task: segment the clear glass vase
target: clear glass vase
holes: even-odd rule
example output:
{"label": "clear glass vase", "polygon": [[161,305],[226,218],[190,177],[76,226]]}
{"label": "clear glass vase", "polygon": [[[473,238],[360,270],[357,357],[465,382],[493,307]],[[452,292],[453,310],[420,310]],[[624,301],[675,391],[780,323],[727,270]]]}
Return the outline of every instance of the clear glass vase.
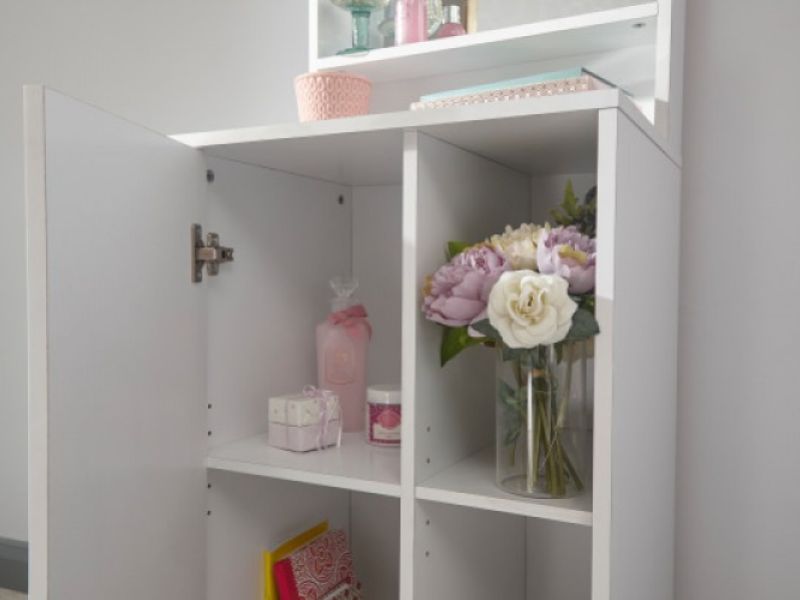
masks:
{"label": "clear glass vase", "polygon": [[347,54],[366,51],[370,49],[370,18],[373,11],[385,8],[390,0],[330,0],[335,5],[351,12],[352,18],[352,47],[340,51],[339,54]]}
{"label": "clear glass vase", "polygon": [[554,346],[544,346],[520,353],[506,361],[499,351],[496,366],[496,483],[503,489],[512,493],[537,498],[565,498],[579,494],[588,484],[591,461],[591,406],[588,362],[589,342],[572,342]]}

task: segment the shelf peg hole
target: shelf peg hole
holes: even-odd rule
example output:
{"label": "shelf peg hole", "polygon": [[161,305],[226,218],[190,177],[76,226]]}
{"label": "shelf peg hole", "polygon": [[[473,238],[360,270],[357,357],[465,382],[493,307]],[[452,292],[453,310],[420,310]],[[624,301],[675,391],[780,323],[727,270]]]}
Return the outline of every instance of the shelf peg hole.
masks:
{"label": "shelf peg hole", "polygon": [[427,426],[426,428],[426,432],[430,433],[431,431],[431,426]]}
{"label": "shelf peg hole", "polygon": [[426,458],[426,464],[430,464],[431,463],[431,459],[429,458],[430,457]]}
{"label": "shelf peg hole", "polygon": [[213,170],[211,169],[207,169],[206,172],[206,177],[207,183],[213,183],[215,180],[215,174]]}
{"label": "shelf peg hole", "polygon": [[425,556],[426,558],[430,557],[430,551],[426,550],[425,552]]}
{"label": "shelf peg hole", "polygon": [[635,23],[631,26],[635,29],[641,29],[645,27],[646,27],[646,23],[642,22],[638,22],[636,23]]}
{"label": "shelf peg hole", "polygon": [[337,200],[339,205],[343,205],[344,203],[344,197],[343,195],[339,195]]}

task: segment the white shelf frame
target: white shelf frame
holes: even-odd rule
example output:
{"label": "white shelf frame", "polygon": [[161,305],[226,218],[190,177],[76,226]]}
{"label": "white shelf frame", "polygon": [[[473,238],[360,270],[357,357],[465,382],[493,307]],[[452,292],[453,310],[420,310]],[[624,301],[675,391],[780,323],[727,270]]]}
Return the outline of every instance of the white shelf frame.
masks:
{"label": "white shelf frame", "polygon": [[322,452],[297,453],[270,447],[265,434],[255,436],[213,448],[206,460],[206,467],[210,469],[304,483],[392,497],[400,498],[400,454],[397,449],[379,448],[368,445],[360,433],[344,434],[341,448],[329,448]]}
{"label": "white shelf frame", "polygon": [[566,57],[595,55],[622,56],[627,49],[645,45],[653,47],[655,59],[652,67],[653,107],[647,107],[648,119],[674,148],[681,145],[685,13],[685,0],[654,0],[641,4],[524,24],[495,30],[477,32],[464,36],[373,50],[355,55],[319,56],[319,5],[322,0],[309,0],[309,71],[346,70],[365,75],[378,84],[405,81],[469,71],[506,67],[510,65],[540,63]]}
{"label": "white shelf frame", "polygon": [[311,0],[310,7],[311,52],[310,70],[346,70],[365,75],[376,83],[446,74],[454,72],[497,67],[509,64],[528,62],[533,55],[538,60],[556,58],[566,50],[576,55],[617,50],[655,43],[659,4],[655,1],[642,4],[525,24],[499,29],[399,46],[380,48],[357,54],[319,56],[314,32],[317,28],[318,16],[315,11],[319,0]]}
{"label": "white shelf frame", "polygon": [[[94,503],[127,518],[128,492],[123,503],[108,496],[109,471],[136,482],[134,499],[179,537],[196,565],[204,559],[198,526],[205,520],[204,499],[226,503],[226,489],[206,491],[199,485],[209,469],[258,476],[231,479],[264,484],[278,498],[292,481],[320,486],[319,495],[337,496],[345,520],[347,490],[400,498],[401,600],[418,599],[441,587],[453,572],[430,567],[458,567],[462,573],[481,574],[480,552],[459,553],[418,566],[428,557],[427,546],[448,548],[446,527],[458,527],[459,539],[477,543],[498,523],[522,545],[510,547],[500,535],[490,539],[493,564],[510,564],[510,598],[524,597],[524,518],[591,532],[591,600],[636,597],[665,600],[672,597],[677,306],[680,168],[668,146],[618,91],[424,114],[403,113],[326,123],[185,136],[205,152],[199,153],[65,97],[37,88],[28,91],[28,116],[32,301],[32,343],[39,377],[49,384],[33,388],[32,456],[45,468],[32,487],[31,512],[33,519],[56,515],[66,536],[47,520],[32,544],[33,570],[45,585],[54,570],[62,577],[81,577],[85,562],[69,564],[69,535],[83,535],[98,518]],[[403,448],[389,469],[370,475],[372,450],[350,435],[341,450],[300,456],[273,452],[262,436],[222,444],[206,454],[205,403],[196,402],[210,392],[202,370],[206,359],[217,365],[203,322],[210,314],[184,278],[185,244],[172,242],[175,225],[202,213],[215,228],[225,219],[219,212],[256,207],[258,220],[248,219],[258,239],[267,225],[308,222],[328,233],[332,218],[338,219],[340,240],[348,230],[345,216],[335,216],[323,201],[352,192],[338,184],[240,164],[265,166],[295,143],[301,151],[332,141],[343,153],[373,137],[400,144],[403,177],[402,374],[404,395]],[[473,353],[460,359],[459,370],[440,370],[436,360],[436,329],[418,311],[422,277],[440,265],[442,239],[480,239],[507,221],[530,218],[531,172],[491,158],[498,145],[485,131],[500,131],[511,147],[510,159],[529,152],[518,139],[540,131],[551,145],[561,138],[569,121],[575,147],[594,143],[598,192],[597,316],[602,331],[596,340],[593,481],[591,496],[551,504],[506,497],[494,487],[490,461],[472,454],[490,442],[486,416],[492,385],[490,361]],[[100,226],[117,218],[112,210],[141,205],[140,196],[148,199],[150,211],[124,223],[131,236],[142,222],[158,221],[163,246],[162,279],[146,280],[148,286],[173,287],[170,310],[193,317],[151,329],[151,338],[124,350],[178,367],[184,385],[180,400],[190,411],[171,411],[171,427],[130,428],[131,410],[164,426],[164,404],[158,381],[144,381],[152,387],[128,401],[106,404],[117,418],[102,417],[73,399],[87,397],[83,386],[109,374],[103,368],[81,371],[79,358],[106,359],[95,339],[113,335],[111,326],[92,330],[81,353],[71,352],[87,303],[82,290],[64,284],[68,279],[97,280],[108,264],[94,259],[77,264],[45,249],[69,247],[71,229],[98,227],[72,208],[97,207]],[[189,477],[169,506],[148,506],[154,480],[163,484],[172,473],[163,455],[177,455]],[[253,283],[241,277],[212,282],[218,311],[253,293]],[[143,164],[164,178],[145,178],[147,187],[121,186],[118,206],[104,202],[117,181],[136,181]],[[118,326],[117,309],[128,301],[128,280],[117,285],[105,317]],[[139,372],[114,379],[120,397],[133,392],[142,380]],[[212,192],[205,188],[205,169],[222,163],[209,155],[228,159]],[[238,514],[236,501],[219,511],[241,529],[258,522]],[[166,355],[151,347],[175,332],[183,351]],[[220,440],[233,439],[233,429],[253,426],[253,419],[235,404],[240,423],[226,428]],[[151,546],[136,521],[125,521],[128,534]],[[139,435],[131,444],[116,444],[115,431]],[[138,469],[107,468],[117,455]],[[111,147],[127,160],[100,162]],[[313,214],[294,212],[303,193]],[[123,573],[138,582],[146,562]],[[445,526],[418,518],[436,513],[443,517]],[[76,478],[95,486],[75,495]],[[230,364],[222,367],[229,385],[237,373]],[[56,462],[46,459],[58,447],[68,452]],[[243,321],[261,314],[260,306],[247,308]],[[159,362],[146,364],[144,371],[167,372]],[[465,507],[474,510],[475,518],[460,522]],[[432,587],[414,575],[438,576]],[[107,260],[116,258],[112,250],[92,254]],[[44,170],[44,155],[52,152],[52,169]],[[102,538],[110,530],[93,527],[91,535]],[[246,496],[261,515],[260,497]],[[76,439],[86,452],[71,453]],[[292,495],[286,495],[285,510],[291,512]],[[183,198],[186,207],[162,198]],[[144,324],[153,314],[134,315]],[[272,255],[263,247],[252,256]],[[106,177],[86,186],[92,175]]]}
{"label": "white shelf frame", "polygon": [[495,459],[493,447],[489,447],[468,457],[416,486],[416,499],[422,500],[547,520],[555,522],[576,524],[591,527],[592,523],[592,489],[585,490],[577,497],[561,500],[549,500],[531,499],[513,495],[502,491],[495,483]]}

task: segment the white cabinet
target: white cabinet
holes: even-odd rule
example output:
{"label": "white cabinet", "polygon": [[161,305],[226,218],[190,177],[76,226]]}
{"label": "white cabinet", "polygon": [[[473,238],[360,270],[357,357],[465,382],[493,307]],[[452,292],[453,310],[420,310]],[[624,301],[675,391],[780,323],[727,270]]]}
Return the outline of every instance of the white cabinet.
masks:
{"label": "white cabinet", "polygon": [[[679,161],[627,99],[615,90],[423,113],[395,113],[325,122],[164,137],[45,88],[26,89],[30,313],[31,598],[58,600],[257,600],[260,588],[260,551],[323,517],[348,531],[367,599],[664,600],[672,599],[672,564],[679,185]],[[475,351],[440,370],[437,358],[438,329],[423,319],[418,305],[424,277],[440,263],[447,239],[478,240],[506,225],[546,214],[569,175],[583,188],[597,182],[599,203],[598,317],[602,330],[595,347],[594,480],[591,489],[577,499],[543,502],[509,496],[494,486],[492,464],[485,452],[493,436],[493,356]],[[372,449],[357,436],[347,436],[341,449],[295,456],[266,446],[266,397],[315,381],[313,327],[327,310],[327,278],[351,270],[358,276],[375,329],[369,380],[403,382],[403,448],[398,452]],[[199,284],[191,282],[189,230],[193,222],[217,233],[236,258]]]}

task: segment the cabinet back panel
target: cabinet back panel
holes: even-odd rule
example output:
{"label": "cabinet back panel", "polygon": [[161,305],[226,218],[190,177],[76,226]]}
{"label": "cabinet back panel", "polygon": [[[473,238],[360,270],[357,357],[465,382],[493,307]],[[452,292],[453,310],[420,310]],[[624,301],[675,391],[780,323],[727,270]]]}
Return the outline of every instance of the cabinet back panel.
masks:
{"label": "cabinet back panel", "polygon": [[350,188],[272,170],[219,159],[210,159],[208,165],[215,173],[214,182],[209,185],[207,228],[220,234],[222,244],[235,247],[235,261],[221,266],[219,277],[207,277],[203,284],[208,288],[208,371],[209,427],[213,446],[267,431],[267,400],[270,395],[299,391],[306,384],[316,384],[315,326],[329,310],[329,280],[333,275],[351,272],[352,209]]}
{"label": "cabinet back panel", "polygon": [[368,384],[400,384],[401,325],[402,213],[402,186],[368,186],[353,188],[353,271],[359,282],[358,297],[366,306],[373,329],[368,355],[367,374]]}
{"label": "cabinet back panel", "polygon": [[528,600],[591,600],[591,573],[592,529],[588,527],[529,518],[527,522],[526,571]]}
{"label": "cabinet back panel", "polygon": [[[416,298],[419,303],[425,278],[445,262],[445,249],[448,241],[478,242],[509,224],[516,226],[530,218],[530,181],[528,176],[424,134],[417,134],[418,179],[417,196]],[[493,439],[494,407],[494,353],[488,349],[473,348],[458,356],[444,368],[440,367],[439,350],[442,329],[429,321],[417,310],[415,314],[416,380],[413,398],[415,402],[415,455],[416,481],[420,482],[491,443]]]}
{"label": "cabinet back panel", "polygon": [[350,496],[350,540],[356,572],[363,585],[365,599],[373,600],[397,600],[399,593],[400,550],[399,546],[400,502],[398,498],[352,492]]}
{"label": "cabinet back panel", "polygon": [[415,575],[414,600],[485,600],[489,599],[520,600],[525,599],[525,518],[506,514],[425,502],[417,502]]}

